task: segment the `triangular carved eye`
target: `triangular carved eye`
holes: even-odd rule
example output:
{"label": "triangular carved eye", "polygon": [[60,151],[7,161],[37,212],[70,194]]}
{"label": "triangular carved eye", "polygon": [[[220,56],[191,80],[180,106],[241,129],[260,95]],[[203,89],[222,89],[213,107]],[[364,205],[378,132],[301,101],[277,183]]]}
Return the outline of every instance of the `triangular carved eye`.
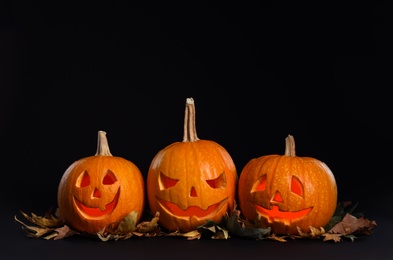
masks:
{"label": "triangular carved eye", "polygon": [[303,187],[300,181],[297,177],[293,176],[292,178],[291,187],[291,191],[296,194],[303,197]]}
{"label": "triangular carved eye", "polygon": [[216,189],[221,188],[225,188],[227,183],[226,176],[223,172],[218,178],[207,180],[206,181],[208,185],[212,188]]}
{"label": "triangular carved eye", "polygon": [[160,183],[161,189],[167,189],[172,187],[176,185],[179,180],[171,178],[167,176],[161,172],[160,173]]}
{"label": "triangular carved eye", "polygon": [[76,186],[82,188],[86,187],[90,185],[90,177],[87,171],[83,171],[79,176],[76,183]]}
{"label": "triangular carved eye", "polygon": [[104,175],[103,184],[106,185],[110,185],[114,184],[117,180],[113,172],[109,170],[108,170],[105,176]]}
{"label": "triangular carved eye", "polygon": [[265,174],[261,176],[254,184],[251,191],[252,192],[260,191],[264,191],[266,187],[267,175]]}

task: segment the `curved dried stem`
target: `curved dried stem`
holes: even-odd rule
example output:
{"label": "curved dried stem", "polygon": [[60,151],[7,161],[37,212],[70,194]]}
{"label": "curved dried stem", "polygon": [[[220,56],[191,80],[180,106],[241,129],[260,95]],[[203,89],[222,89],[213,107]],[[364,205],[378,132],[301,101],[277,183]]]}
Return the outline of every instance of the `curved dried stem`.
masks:
{"label": "curved dried stem", "polygon": [[183,142],[193,142],[199,140],[198,136],[197,138],[196,125],[195,106],[194,99],[192,98],[187,98],[186,101],[185,113],[184,122],[184,129]]}
{"label": "curved dried stem", "polygon": [[286,139],[285,138],[286,144],[285,151],[285,155],[290,156],[296,156],[295,145],[294,137],[292,135],[288,135]]}
{"label": "curved dried stem", "polygon": [[112,156],[111,152],[110,151],[108,141],[106,136],[106,132],[104,131],[98,131],[98,137],[97,150],[95,156],[100,156],[98,155],[105,156]]}

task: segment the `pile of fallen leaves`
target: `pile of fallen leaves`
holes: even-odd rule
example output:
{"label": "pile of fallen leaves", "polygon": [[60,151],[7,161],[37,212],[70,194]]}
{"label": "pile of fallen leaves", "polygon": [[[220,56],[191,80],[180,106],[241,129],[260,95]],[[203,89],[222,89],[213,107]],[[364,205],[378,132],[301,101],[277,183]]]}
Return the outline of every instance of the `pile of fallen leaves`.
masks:
{"label": "pile of fallen leaves", "polygon": [[366,219],[361,213],[354,213],[357,203],[353,205],[351,202],[343,202],[338,204],[335,212],[329,223],[324,227],[318,228],[310,227],[310,232],[305,232],[298,228],[298,235],[279,236],[271,232],[271,228],[262,228],[241,217],[241,212],[235,208],[232,213],[224,217],[221,223],[217,223],[209,221],[195,230],[187,233],[173,232],[164,232],[158,224],[159,216],[158,212],[148,220],[137,223],[137,212],[132,212],[126,216],[116,228],[109,226],[103,229],[96,234],[81,234],[69,228],[59,217],[58,210],[53,214],[51,209],[43,216],[39,216],[33,213],[30,216],[24,212],[20,211],[24,218],[34,225],[29,225],[20,220],[15,215],[14,220],[20,224],[27,236],[34,238],[42,238],[48,240],[57,240],[76,235],[99,238],[101,241],[118,240],[124,240],[134,237],[149,237],[166,236],[171,237],[175,236],[180,237],[184,237],[188,240],[193,240],[208,236],[212,239],[228,239],[232,236],[261,240],[268,239],[282,242],[286,242],[289,239],[320,239],[325,242],[328,241],[341,242],[345,238],[353,241],[360,236],[365,235],[371,235],[373,230],[377,225],[375,221]]}

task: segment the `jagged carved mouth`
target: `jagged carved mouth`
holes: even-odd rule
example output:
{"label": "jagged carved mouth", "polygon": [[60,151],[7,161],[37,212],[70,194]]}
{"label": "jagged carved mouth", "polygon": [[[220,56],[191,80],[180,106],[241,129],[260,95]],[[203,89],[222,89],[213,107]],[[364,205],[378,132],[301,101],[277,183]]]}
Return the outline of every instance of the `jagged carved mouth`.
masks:
{"label": "jagged carved mouth", "polygon": [[228,198],[226,198],[223,200],[215,204],[211,205],[206,209],[203,209],[198,206],[189,206],[186,210],[182,210],[179,206],[174,203],[158,198],[157,199],[162,208],[166,209],[168,212],[175,216],[180,217],[189,217],[194,216],[200,218],[205,217],[216,214],[216,212],[219,212],[226,202]]}
{"label": "jagged carved mouth", "polygon": [[272,206],[272,209],[267,209],[259,205],[255,204],[255,207],[257,211],[260,215],[264,217],[271,223],[275,221],[282,221],[287,224],[288,224],[292,221],[303,218],[305,216],[309,214],[309,213],[312,209],[312,207],[297,211],[280,211],[278,207],[279,206]]}

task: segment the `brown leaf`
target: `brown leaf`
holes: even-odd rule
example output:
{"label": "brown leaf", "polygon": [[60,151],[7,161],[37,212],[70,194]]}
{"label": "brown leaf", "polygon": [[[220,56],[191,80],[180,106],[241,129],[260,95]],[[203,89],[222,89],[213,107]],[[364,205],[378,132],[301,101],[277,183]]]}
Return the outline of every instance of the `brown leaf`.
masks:
{"label": "brown leaf", "polygon": [[280,242],[287,242],[286,237],[288,236],[277,236],[277,235],[273,233],[266,237],[267,239],[274,240]]}
{"label": "brown leaf", "polygon": [[153,217],[151,221],[145,221],[138,224],[136,228],[136,232],[141,233],[146,233],[151,231],[157,227],[160,214],[159,212],[156,212],[155,216]]}
{"label": "brown leaf", "polygon": [[333,240],[335,243],[340,242],[342,241],[341,234],[333,234],[329,233],[325,233],[321,235],[324,236],[323,242],[328,241]]}
{"label": "brown leaf", "polygon": [[76,234],[78,234],[79,233],[75,231],[70,229],[67,225],[63,225],[65,226],[57,228],[54,230],[57,232],[57,236],[54,237],[54,240],[64,239],[63,238],[72,236]]}
{"label": "brown leaf", "polygon": [[137,220],[137,212],[133,211],[124,218],[120,223],[116,229],[111,225],[102,229],[96,234],[101,241],[118,240],[125,240],[130,238],[134,235],[140,237],[153,237],[162,235],[160,230],[158,227],[159,214],[158,211],[154,217],[153,217],[151,221],[146,221],[136,224]]}
{"label": "brown leaf", "polygon": [[363,217],[357,218],[351,214],[347,213],[341,222],[337,223],[329,232],[330,233],[340,234],[346,236],[346,235],[355,234],[363,234],[370,235],[372,231],[373,228],[377,226],[375,221],[371,221]]}
{"label": "brown leaf", "polygon": [[188,240],[192,240],[199,239],[203,236],[202,235],[198,230],[194,230],[189,232],[183,233],[179,232],[179,230],[177,230],[166,234],[165,236],[172,237],[186,237],[187,239]]}
{"label": "brown leaf", "polygon": [[303,238],[313,238],[311,239],[319,238],[323,233],[324,235],[325,231],[323,227],[322,227],[319,229],[315,228],[310,226],[310,233],[304,232],[298,227],[297,228],[299,235]]}
{"label": "brown leaf", "polygon": [[31,217],[27,214],[22,211],[19,212],[26,218],[26,219],[40,227],[45,228],[52,228],[59,227],[64,224],[62,220],[59,218],[52,215],[49,211],[47,212],[46,213],[44,217],[36,215],[37,214],[31,213]]}
{"label": "brown leaf", "polygon": [[38,227],[34,226],[28,225],[21,221],[15,216],[14,218],[15,220],[16,221],[22,225],[22,229],[26,232],[27,236],[37,238],[42,236],[52,231],[54,229]]}

